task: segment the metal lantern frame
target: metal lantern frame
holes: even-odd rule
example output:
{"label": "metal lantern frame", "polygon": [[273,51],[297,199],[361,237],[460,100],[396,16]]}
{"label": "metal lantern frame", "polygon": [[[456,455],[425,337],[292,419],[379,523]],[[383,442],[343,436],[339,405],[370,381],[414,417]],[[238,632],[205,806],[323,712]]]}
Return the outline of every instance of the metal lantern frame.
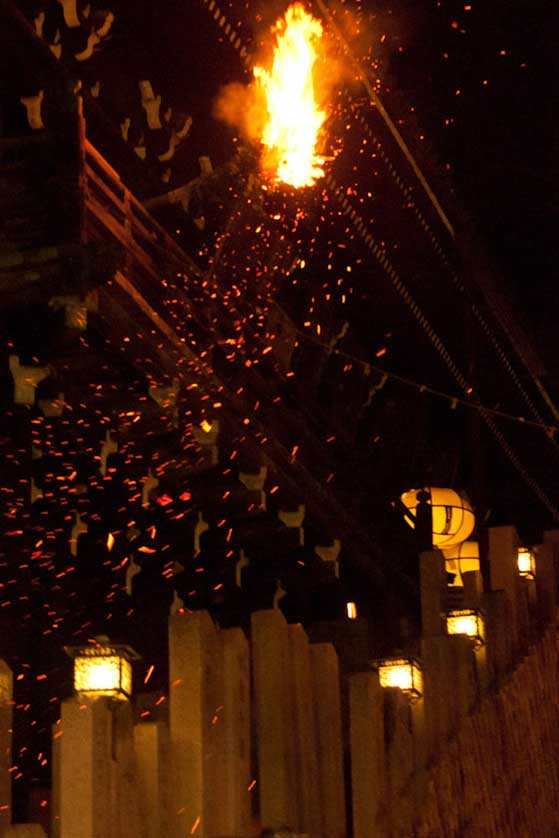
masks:
{"label": "metal lantern frame", "polygon": [[519,574],[524,578],[531,580],[535,580],[536,568],[535,552],[530,548],[522,547],[518,549],[517,564]]}
{"label": "metal lantern frame", "polygon": [[[99,643],[94,645],[65,647],[65,651],[74,661],[74,689],[77,694],[93,698],[98,697],[108,697],[122,700],[129,699],[132,693],[132,672],[131,665],[132,661],[140,659],[140,655],[130,646],[123,644],[114,644],[109,641]],[[109,660],[115,662],[115,668],[118,677],[113,685],[96,687],[87,685],[88,671],[90,676],[94,671],[95,662],[106,664]]]}
{"label": "metal lantern frame", "polygon": [[403,657],[389,657],[373,661],[373,667],[379,674],[380,685],[384,688],[398,688],[413,701],[419,700],[423,695],[423,671],[421,661],[415,657]]}
{"label": "metal lantern frame", "polygon": [[485,622],[483,613],[477,609],[463,609],[448,611],[446,619],[447,635],[461,635],[466,636],[473,640],[476,649],[484,645],[485,641]]}

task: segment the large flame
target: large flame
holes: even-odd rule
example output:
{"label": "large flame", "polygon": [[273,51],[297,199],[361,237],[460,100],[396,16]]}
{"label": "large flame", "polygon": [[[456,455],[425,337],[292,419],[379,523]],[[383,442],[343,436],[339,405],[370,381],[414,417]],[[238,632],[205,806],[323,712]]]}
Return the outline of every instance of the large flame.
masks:
{"label": "large flame", "polygon": [[301,3],[295,3],[288,8],[284,17],[279,19],[273,29],[276,39],[271,72],[259,66],[254,66],[254,76],[265,95],[267,115],[261,140],[266,149],[265,167],[274,169],[276,179],[297,187],[313,185],[324,173],[322,167],[324,160],[316,153],[319,133],[327,114],[317,104],[313,79],[313,70],[317,57],[317,48],[323,32],[321,23],[306,11]]}

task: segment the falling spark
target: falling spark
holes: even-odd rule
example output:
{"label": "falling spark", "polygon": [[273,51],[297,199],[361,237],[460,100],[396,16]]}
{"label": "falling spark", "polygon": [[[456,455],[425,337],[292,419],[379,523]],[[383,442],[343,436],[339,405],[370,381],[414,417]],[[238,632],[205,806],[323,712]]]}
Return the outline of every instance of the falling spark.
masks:
{"label": "falling spark", "polygon": [[324,173],[322,166],[324,160],[316,152],[320,130],[326,117],[326,112],[320,109],[316,101],[313,77],[313,69],[317,59],[317,47],[323,33],[321,23],[306,11],[300,2],[288,7],[284,18],[280,18],[273,28],[277,38],[271,71],[259,66],[254,66],[254,74],[258,84],[265,94],[267,117],[261,141],[268,151],[264,165],[275,169],[275,179],[296,187],[313,185]]}

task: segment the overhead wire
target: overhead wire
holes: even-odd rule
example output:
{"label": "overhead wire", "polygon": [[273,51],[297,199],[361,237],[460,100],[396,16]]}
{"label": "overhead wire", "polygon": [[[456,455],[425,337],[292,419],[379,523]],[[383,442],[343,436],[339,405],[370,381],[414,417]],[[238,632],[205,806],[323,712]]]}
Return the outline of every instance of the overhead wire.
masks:
{"label": "overhead wire", "polygon": [[[391,263],[383,249],[374,239],[360,215],[353,209],[342,187],[337,184],[332,175],[326,174],[325,179],[331,193],[338,203],[342,211],[349,219],[390,280],[396,291],[408,307],[441,357],[448,370],[464,394],[472,393],[473,389],[459,368],[441,339]],[[534,493],[551,514],[555,521],[559,522],[559,511],[536,480],[531,476],[496,425],[490,414],[480,407],[480,415],[510,461]]]}
{"label": "overhead wire", "polygon": [[[425,332],[463,393],[467,395],[473,390],[428,319],[407,288],[389,259],[370,233],[363,220],[350,204],[341,187],[337,184],[332,175],[327,174],[324,179],[330,191],[371,251],[401,297]],[[549,512],[555,521],[559,523],[559,511],[536,480],[531,476],[496,425],[489,412],[480,406],[479,411],[485,423],[512,464],[529,487]],[[382,110],[376,105],[384,119],[389,118],[387,124],[398,145],[404,153],[450,235],[454,238],[454,230],[447,217],[410,152],[383,106],[380,102]],[[202,0],[220,27],[226,32],[233,46],[239,53],[245,65],[249,68],[251,56],[238,34],[214,0]],[[331,21],[331,15],[322,0],[316,0],[326,17]],[[366,79],[366,90],[374,93],[362,69],[358,66],[359,76]],[[353,65],[356,60],[350,55]],[[372,100],[378,99],[376,93]],[[345,42],[340,32],[341,40]]]}
{"label": "overhead wire", "polygon": [[452,409],[461,406],[474,411],[483,411],[496,417],[542,431],[548,435],[559,434],[559,425],[549,425],[521,416],[449,393],[413,379],[388,370],[360,357],[341,349],[336,346],[333,347],[311,333],[300,328],[292,321],[288,313],[277,302],[270,300],[270,304],[280,311],[283,317],[289,320],[291,328],[301,338],[323,349],[325,353],[334,355],[362,368],[365,374],[369,375],[373,372],[379,375],[382,383],[374,387],[379,391],[389,379],[405,386],[448,402]]}
{"label": "overhead wire", "polygon": [[[366,72],[354,55],[350,45],[336,23],[330,10],[324,0],[315,1],[344,50],[352,66],[362,83],[375,109],[379,113],[423,188],[441,221],[454,240],[455,232],[453,227],[398,129],[388,113],[380,97],[370,83]],[[453,270],[437,238],[415,202],[413,202],[413,211],[449,274],[454,285],[467,299],[471,310],[521,395],[537,421],[543,424],[544,420],[523,385],[509,360],[505,351],[477,305],[471,299],[459,274]],[[529,374],[534,385],[556,421],[559,421],[559,411],[540,379],[533,371],[523,352],[512,338],[501,318],[498,318],[501,327]],[[399,189],[408,197],[411,193],[411,187],[405,183],[390,160],[377,137],[373,135],[363,115],[359,114],[356,118],[377,147]],[[555,452],[559,453],[556,442],[551,439]]]}

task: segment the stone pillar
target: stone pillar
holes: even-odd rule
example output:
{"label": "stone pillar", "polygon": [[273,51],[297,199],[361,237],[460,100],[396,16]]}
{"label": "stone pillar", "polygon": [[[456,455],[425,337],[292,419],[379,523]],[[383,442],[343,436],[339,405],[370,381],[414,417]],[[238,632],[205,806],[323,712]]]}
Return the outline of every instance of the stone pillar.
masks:
{"label": "stone pillar", "polygon": [[288,626],[290,649],[289,661],[291,669],[291,682],[293,689],[294,716],[293,721],[293,735],[295,747],[296,777],[296,787],[298,807],[298,820],[294,826],[299,832],[314,836],[323,836],[321,811],[319,802],[317,744],[314,711],[314,700],[309,645],[308,639],[302,626],[298,624]]}
{"label": "stone pillar", "polygon": [[486,636],[486,643],[474,652],[474,660],[476,672],[477,691],[480,698],[483,698],[490,685],[490,675],[488,663],[487,640],[487,633]]}
{"label": "stone pillar", "polygon": [[462,576],[464,591],[464,608],[469,609],[476,609],[480,607],[481,598],[483,594],[483,579],[480,571],[465,571]]}
{"label": "stone pillar", "polygon": [[0,835],[3,835],[12,818],[11,792],[12,782],[9,771],[12,764],[13,677],[11,670],[4,661],[0,659]]}
{"label": "stone pillar", "polygon": [[491,587],[493,591],[504,590],[507,604],[507,629],[512,641],[513,650],[517,649],[519,638],[519,623],[520,619],[519,606],[519,579],[517,559],[519,543],[515,528],[510,526],[490,527],[488,532],[489,542],[489,560]]}
{"label": "stone pillar", "polygon": [[211,798],[214,782],[216,754],[211,751],[209,737],[217,707],[218,680],[220,669],[217,634],[208,612],[189,613],[178,613],[171,616],[169,624],[170,682],[170,720],[171,772],[173,787],[173,802],[171,808],[170,838],[181,838],[192,833],[197,838],[213,838],[213,816]]}
{"label": "stone pillar", "polygon": [[414,782],[415,813],[420,811],[426,796],[428,777],[427,759],[428,761],[426,720],[425,713],[425,700],[423,697],[411,703],[410,707],[413,744]]}
{"label": "stone pillar", "polygon": [[398,689],[385,689],[385,722],[386,772],[386,798],[389,802],[388,821],[391,826],[393,835],[411,835],[415,800],[410,791],[414,777],[414,749],[410,699]]}
{"label": "stone pillar", "polygon": [[510,668],[511,656],[511,639],[508,627],[508,602],[504,591],[491,591],[485,593],[483,597],[483,607],[485,615],[487,672],[488,681],[498,683],[502,680]]}
{"label": "stone pillar", "polygon": [[60,806],[61,778],[60,774],[61,770],[61,740],[62,730],[60,724],[54,724],[51,728],[52,737],[51,756],[51,780],[52,786],[51,790],[50,811],[50,832],[51,838],[60,838],[61,829]]}
{"label": "stone pillar", "polygon": [[218,760],[215,807],[216,807],[215,836],[248,835],[250,828],[251,807],[249,787],[251,780],[251,729],[249,649],[245,634],[239,629],[227,629],[220,633],[222,656],[222,693],[219,707],[216,711],[215,732],[217,736]]}
{"label": "stone pillar", "polygon": [[169,833],[170,793],[173,783],[173,779],[169,770],[169,728],[164,722],[148,722],[136,725],[134,729],[134,740],[138,763],[138,779],[141,813],[145,824],[146,838],[162,838]]}
{"label": "stone pillar", "polygon": [[270,828],[293,825],[297,817],[294,753],[295,742],[293,702],[293,691],[291,683],[291,668],[289,664],[290,647],[286,621],[281,612],[277,609],[252,613],[252,649],[259,794],[262,825]]}
{"label": "stone pillar", "polygon": [[113,815],[111,808],[111,762],[113,758],[113,717],[110,700],[102,698],[91,701],[74,697],[62,702],[62,735],[60,743],[60,788],[58,792],[60,800],[61,838],[115,838]]}
{"label": "stone pillar", "polygon": [[424,669],[424,692],[426,743],[427,755],[431,755],[438,750],[448,737],[452,728],[453,696],[454,685],[451,679],[451,649],[448,635],[434,637],[421,637],[421,653]]}
{"label": "stone pillar", "polygon": [[138,784],[138,768],[134,742],[134,726],[132,706],[129,702],[114,702],[112,708],[112,749],[111,772],[112,814],[114,834],[120,838],[146,838],[146,824],[140,813],[140,798]]}
{"label": "stone pillar", "polygon": [[446,634],[446,609],[447,587],[445,564],[443,554],[437,550],[420,553],[420,592],[421,598],[422,632],[423,636],[436,636]]}
{"label": "stone pillar", "polygon": [[454,635],[448,637],[451,667],[451,681],[450,686],[452,707],[451,724],[453,728],[458,727],[462,721],[471,711],[474,705],[476,697],[476,653],[471,639],[464,635]]}
{"label": "stone pillar", "polygon": [[382,814],[381,809],[385,800],[384,691],[375,672],[351,674],[349,682],[350,731],[352,805],[353,817],[353,838],[382,838],[386,833],[381,823]]}
{"label": "stone pillar", "polygon": [[46,838],[45,832],[41,826],[37,824],[21,824],[19,825],[14,825],[10,826],[5,834],[5,838]]}
{"label": "stone pillar", "polygon": [[548,624],[552,618],[558,603],[558,594],[557,590],[558,580],[559,536],[559,531],[546,531],[544,535],[544,541],[536,555],[536,582],[538,614],[542,626]]}
{"label": "stone pillar", "polygon": [[317,740],[318,768],[317,783],[319,794],[319,802],[322,813],[322,838],[343,838],[347,835],[344,787],[343,745],[340,680],[338,657],[332,644],[322,643],[310,647]]}

